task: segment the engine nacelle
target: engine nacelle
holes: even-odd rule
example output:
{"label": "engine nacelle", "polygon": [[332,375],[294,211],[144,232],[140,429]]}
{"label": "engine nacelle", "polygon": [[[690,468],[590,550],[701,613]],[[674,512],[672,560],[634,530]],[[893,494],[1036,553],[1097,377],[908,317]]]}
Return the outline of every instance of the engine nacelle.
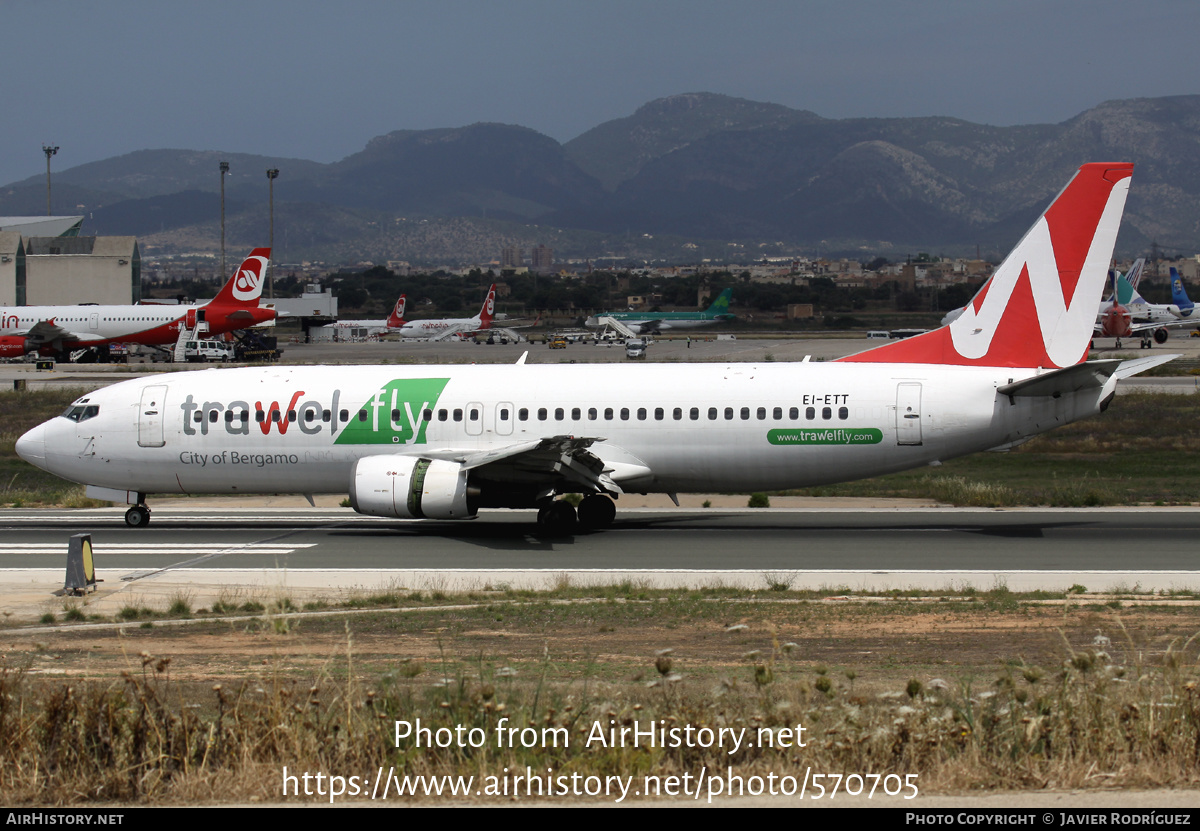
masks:
{"label": "engine nacelle", "polygon": [[349,495],[353,509],[365,515],[396,518],[462,519],[473,517],[477,511],[468,502],[467,471],[455,462],[400,456],[366,456],[356,462],[352,472]]}
{"label": "engine nacelle", "polygon": [[0,357],[6,358],[17,357],[21,357],[31,350],[25,337],[20,336],[5,336],[0,338]]}
{"label": "engine nacelle", "polygon": [[1155,342],[1161,345],[1167,342],[1169,335],[1168,330],[1164,327],[1154,330],[1153,337]]}

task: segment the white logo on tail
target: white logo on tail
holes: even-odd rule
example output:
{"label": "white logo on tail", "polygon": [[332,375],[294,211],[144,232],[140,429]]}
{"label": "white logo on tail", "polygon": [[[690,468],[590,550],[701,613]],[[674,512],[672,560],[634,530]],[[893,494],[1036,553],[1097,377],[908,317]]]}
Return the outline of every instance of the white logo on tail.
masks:
{"label": "white logo on tail", "polygon": [[232,290],[233,297],[240,301],[248,301],[257,300],[261,295],[267,262],[266,258],[259,256],[251,256],[244,261],[238,273],[233,277]]}
{"label": "white logo on tail", "polygon": [[1064,296],[1050,228],[1045,216],[1041,217],[999,267],[989,282],[981,307],[976,311],[974,302],[969,303],[961,315],[949,325],[953,348],[966,360],[980,359],[987,355],[998,327],[1007,310],[1013,314],[1028,314],[1031,310],[1008,305],[1023,271],[1027,268],[1037,320],[1047,357],[1057,366],[1068,366],[1077,362],[1092,332],[1096,313],[1095,297],[1099,297],[1128,190],[1129,177],[1112,188],[1091,242],[1069,303]]}
{"label": "white logo on tail", "polygon": [[394,310],[394,317],[398,319],[402,319],[404,315],[406,306],[406,298],[403,294],[397,301]]}

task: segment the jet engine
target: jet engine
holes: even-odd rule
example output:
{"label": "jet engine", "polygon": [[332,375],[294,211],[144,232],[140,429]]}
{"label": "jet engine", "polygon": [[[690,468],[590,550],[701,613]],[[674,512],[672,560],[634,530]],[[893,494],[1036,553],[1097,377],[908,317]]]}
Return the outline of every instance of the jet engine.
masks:
{"label": "jet engine", "polygon": [[364,515],[398,518],[461,519],[473,517],[477,511],[470,497],[475,496],[468,487],[468,472],[455,462],[403,456],[386,455],[364,457],[356,462],[352,472],[349,494],[351,506]]}
{"label": "jet engine", "polygon": [[31,351],[26,339],[21,336],[5,336],[0,338],[0,358],[5,358],[20,357]]}

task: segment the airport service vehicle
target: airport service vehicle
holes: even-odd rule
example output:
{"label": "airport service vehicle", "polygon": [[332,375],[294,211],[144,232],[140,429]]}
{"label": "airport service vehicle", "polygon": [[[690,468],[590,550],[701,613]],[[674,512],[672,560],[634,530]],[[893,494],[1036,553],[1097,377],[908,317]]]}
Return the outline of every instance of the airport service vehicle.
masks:
{"label": "airport service vehicle", "polygon": [[25,306],[0,309],[0,357],[17,357],[30,352],[64,359],[73,352],[90,347],[104,347],[113,342],[159,346],[178,343],[182,332],[195,337],[200,334],[211,336],[250,327],[275,319],[274,309],[260,306],[260,299],[270,253],[270,248],[258,248],[253,250],[213,300],[203,305],[131,305]]}
{"label": "airport service vehicle", "polygon": [[554,336],[549,339],[548,344],[548,348],[553,349],[566,348],[568,344],[567,338],[559,336]]}
{"label": "airport service vehicle", "polygon": [[187,362],[207,362],[212,361],[225,363],[235,360],[235,350],[233,344],[214,340],[200,340],[196,341],[186,341],[184,347],[184,357]]}
{"label": "airport service vehicle", "polygon": [[626,357],[632,359],[642,359],[646,357],[647,347],[647,341],[638,337],[633,339],[628,339],[625,344]]}
{"label": "airport service vehicle", "polygon": [[[1129,187],[1132,164],[1083,165],[955,322],[831,362],[554,364],[479,365],[290,367],[215,369],[135,378],[85,395],[59,416],[21,435],[15,448],[22,458],[61,477],[85,484],[91,497],[129,504],[125,522],[141,527],[151,519],[146,499],[153,493],[348,493],[353,509],[365,515],[401,519],[461,520],[489,507],[538,509],[538,523],[553,533],[610,525],[622,493],[751,492],[820,485],[919,467],[974,452],[1012,447],[1056,426],[1104,411],[1114,399],[1117,382],[1175,356],[1084,362]],[[578,511],[558,494],[582,494]]]}

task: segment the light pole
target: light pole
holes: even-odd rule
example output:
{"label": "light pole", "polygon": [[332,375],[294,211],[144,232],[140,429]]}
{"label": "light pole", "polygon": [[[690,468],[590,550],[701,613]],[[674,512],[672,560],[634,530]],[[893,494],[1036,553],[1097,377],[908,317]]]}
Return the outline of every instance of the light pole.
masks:
{"label": "light pole", "polygon": [[57,146],[44,145],[42,149],[46,156],[47,172],[46,170],[47,190],[47,216],[51,216],[51,170],[50,163],[51,157],[57,153],[60,148]]}
{"label": "light pole", "polygon": [[222,285],[226,282],[225,237],[225,186],[224,182],[226,174],[229,172],[230,166],[228,162],[222,161],[219,164],[221,180],[220,189],[220,211],[221,233],[221,260],[220,265],[221,281]]}
{"label": "light pole", "polygon": [[274,255],[273,232],[273,183],[279,174],[279,170],[275,168],[266,170],[266,174],[269,181],[269,243],[272,253],[272,259],[268,260],[268,277],[269,299],[273,299],[273,275],[272,262]]}

